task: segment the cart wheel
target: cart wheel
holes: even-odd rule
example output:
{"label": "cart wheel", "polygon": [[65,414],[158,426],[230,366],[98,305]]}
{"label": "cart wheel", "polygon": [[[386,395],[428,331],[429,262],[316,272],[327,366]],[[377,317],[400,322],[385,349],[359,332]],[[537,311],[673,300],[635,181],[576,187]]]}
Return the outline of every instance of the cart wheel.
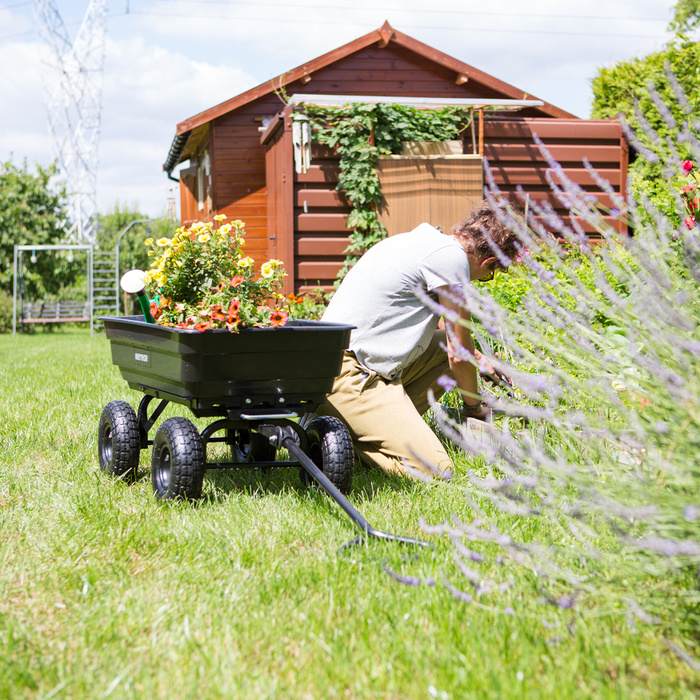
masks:
{"label": "cart wheel", "polygon": [[130,482],[135,479],[140,457],[140,435],[137,416],[130,404],[124,401],[111,401],[103,410],[100,417],[98,431],[98,454],[100,467],[102,471],[111,476],[118,477]]}
{"label": "cart wheel", "polygon": [[153,445],[151,477],[154,493],[157,499],[166,501],[179,499],[188,500],[198,500],[201,496],[204,471],[204,452],[201,437],[195,426],[190,420],[180,417],[172,417],[163,422],[156,434]]}
{"label": "cart wheel", "polygon": [[249,463],[274,461],[276,456],[276,448],[272,445],[266,437],[257,432],[246,430],[229,430],[227,433],[231,450],[231,454],[233,462]]}
{"label": "cart wheel", "polygon": [[[351,439],[346,427],[339,419],[327,416],[323,416],[312,419],[306,430],[309,441],[309,456],[312,460],[338,489],[343,493],[348,493],[351,487],[354,461],[354,451]],[[301,480],[304,485],[316,483],[302,467],[300,471]]]}

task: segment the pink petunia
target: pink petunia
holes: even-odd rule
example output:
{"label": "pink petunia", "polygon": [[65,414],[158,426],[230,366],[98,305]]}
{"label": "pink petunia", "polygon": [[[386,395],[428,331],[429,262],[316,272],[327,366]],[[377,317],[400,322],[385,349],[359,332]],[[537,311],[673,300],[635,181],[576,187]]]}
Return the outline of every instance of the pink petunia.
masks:
{"label": "pink petunia", "polygon": [[682,166],[685,173],[686,174],[690,173],[693,169],[694,165],[693,161],[687,160],[682,162]]}
{"label": "pink petunia", "polygon": [[285,325],[288,318],[288,314],[284,311],[280,309],[276,309],[271,313],[270,322],[272,327],[281,327]]}
{"label": "pink petunia", "polygon": [[241,275],[236,275],[230,280],[229,285],[230,287],[235,288],[237,287],[245,281],[245,278]]}
{"label": "pink petunia", "polygon": [[693,216],[690,216],[685,219],[685,223],[688,228],[692,229],[697,225],[695,220]]}

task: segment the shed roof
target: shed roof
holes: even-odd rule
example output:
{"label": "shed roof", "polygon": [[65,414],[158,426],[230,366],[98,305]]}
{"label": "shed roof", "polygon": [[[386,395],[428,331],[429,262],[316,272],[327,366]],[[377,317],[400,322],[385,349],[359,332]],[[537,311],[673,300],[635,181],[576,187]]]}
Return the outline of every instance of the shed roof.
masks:
{"label": "shed roof", "polygon": [[[522,100],[526,97],[533,100],[537,98],[476,68],[425,44],[395,29],[387,21],[378,29],[373,31],[287,72],[275,78],[195,115],[177,124],[176,133],[163,168],[169,175],[179,162],[191,133],[215,119],[227,114],[275,91],[275,85],[288,84],[301,79],[375,43],[382,49],[393,43],[455,72],[456,82],[463,83],[470,81],[480,84],[500,93],[507,99]],[[538,111],[555,118],[576,118],[574,115],[539,99]]]}

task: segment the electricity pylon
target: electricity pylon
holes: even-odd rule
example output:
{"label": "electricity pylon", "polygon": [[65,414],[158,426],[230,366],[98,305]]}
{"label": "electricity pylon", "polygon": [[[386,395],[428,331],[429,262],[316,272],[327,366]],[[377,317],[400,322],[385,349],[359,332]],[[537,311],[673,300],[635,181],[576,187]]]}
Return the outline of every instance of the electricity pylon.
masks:
{"label": "electricity pylon", "polygon": [[59,167],[67,180],[68,208],[68,219],[65,223],[67,243],[91,244],[95,242],[97,205],[96,190],[100,128],[105,36],[106,0],[91,0],[74,41],[70,40],[65,25],[53,0],[34,0],[35,17],[52,52],[46,81],[49,92],[47,107],[48,122]]}

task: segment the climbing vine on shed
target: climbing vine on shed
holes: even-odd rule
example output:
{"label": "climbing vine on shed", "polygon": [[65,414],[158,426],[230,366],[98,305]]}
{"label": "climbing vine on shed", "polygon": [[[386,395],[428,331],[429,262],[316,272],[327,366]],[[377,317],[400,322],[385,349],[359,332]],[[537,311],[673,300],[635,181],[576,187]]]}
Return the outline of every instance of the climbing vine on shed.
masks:
{"label": "climbing vine on shed", "polygon": [[338,276],[339,281],[364,252],[387,235],[386,227],[379,221],[377,210],[382,197],[377,169],[378,156],[400,154],[404,141],[440,142],[459,138],[460,133],[471,123],[471,113],[467,109],[452,107],[430,110],[392,104],[352,104],[341,107],[323,107],[306,104],[301,108],[312,121],[314,140],[334,150],[340,158],[340,174],[337,190],[343,191],[352,208],[347,221],[347,227],[353,229],[350,235],[350,244],[346,250],[345,263]]}

